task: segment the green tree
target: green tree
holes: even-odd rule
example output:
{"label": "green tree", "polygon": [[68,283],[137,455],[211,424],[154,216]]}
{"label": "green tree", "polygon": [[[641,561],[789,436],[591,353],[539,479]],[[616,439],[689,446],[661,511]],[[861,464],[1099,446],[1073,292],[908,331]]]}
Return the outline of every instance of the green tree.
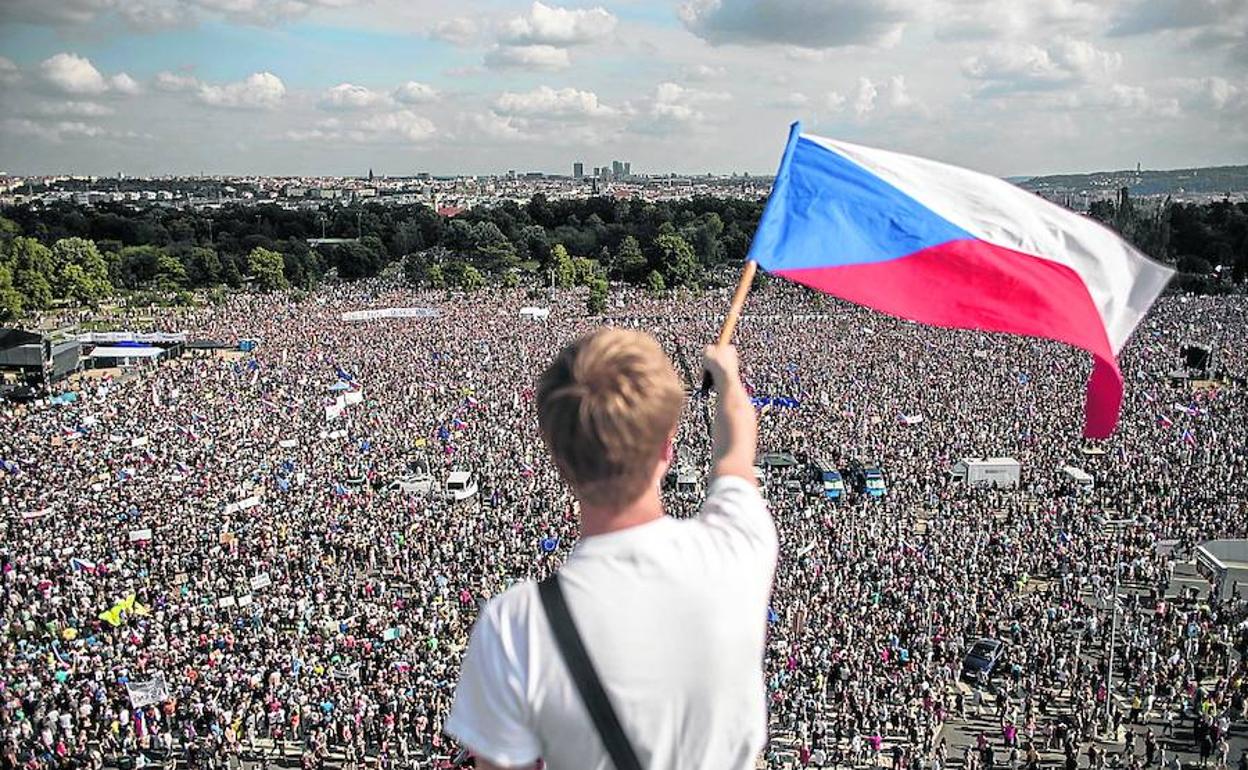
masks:
{"label": "green tree", "polygon": [[468,291],[475,291],[481,288],[485,285],[484,277],[480,271],[473,265],[465,265],[459,283],[460,287]]}
{"label": "green tree", "polygon": [[181,261],[161,250],[157,258],[154,279],[155,288],[159,291],[169,293],[175,293],[184,288],[187,283],[186,271]]}
{"label": "green tree", "polygon": [[406,255],[403,260],[402,265],[405,282],[412,287],[417,287],[426,279],[427,273],[427,266],[425,256],[419,253],[413,252]]}
{"label": "green tree", "polygon": [[600,266],[597,261],[583,257],[577,257],[572,260],[575,284],[586,286],[591,285],[598,275],[600,271]]}
{"label": "green tree", "polygon": [[92,305],[112,294],[113,288],[109,278],[109,271],[107,263],[94,242],[83,238],[74,237],[58,240],[51,249],[55,270],[52,281],[52,288],[57,297],[64,298],[81,305]]}
{"label": "green tree", "polygon": [[587,311],[589,315],[599,315],[606,309],[608,293],[608,284],[606,280],[601,278],[594,278],[589,285],[589,292],[587,302]]}
{"label": "green tree", "polygon": [[431,287],[435,289],[445,289],[447,284],[443,268],[437,264],[433,264],[428,267],[426,274],[426,279]]}
{"label": "green tree", "polygon": [[519,278],[516,269],[508,269],[503,274],[503,286],[506,288],[516,288],[519,284]]}
{"label": "green tree", "polygon": [[644,275],[648,263],[637,239],[633,235],[628,235],[621,242],[616,255],[616,265],[621,275],[627,280],[635,280]]}
{"label": "green tree", "polygon": [[0,320],[9,321],[17,319],[23,310],[23,301],[22,294],[15,289],[11,270],[5,265],[0,263]]}
{"label": "green tree", "polygon": [[284,260],[282,254],[263,248],[255,247],[248,256],[248,270],[255,280],[255,285],[260,291],[265,292],[288,289],[290,284],[284,272]]}
{"label": "green tree", "polygon": [[662,294],[666,289],[666,284],[661,273],[656,270],[652,270],[647,277],[646,284],[648,289],[651,294],[656,295]]}
{"label": "green tree", "polygon": [[575,284],[576,276],[575,266],[566,249],[562,244],[555,244],[551,250],[551,265],[553,272],[555,285],[560,288],[569,288]]}
{"label": "green tree", "polygon": [[18,236],[12,239],[5,249],[7,256],[6,260],[12,273],[12,283],[15,290],[24,298],[22,303],[23,309],[42,309],[51,305],[54,297],[49,277],[53,274],[54,261],[50,249],[32,238]]}
{"label": "green tree", "polygon": [[655,248],[661,256],[661,264],[666,283],[672,286],[689,286],[696,287],[700,278],[701,270],[692,247],[684,238],[675,234],[664,234],[655,239]]}

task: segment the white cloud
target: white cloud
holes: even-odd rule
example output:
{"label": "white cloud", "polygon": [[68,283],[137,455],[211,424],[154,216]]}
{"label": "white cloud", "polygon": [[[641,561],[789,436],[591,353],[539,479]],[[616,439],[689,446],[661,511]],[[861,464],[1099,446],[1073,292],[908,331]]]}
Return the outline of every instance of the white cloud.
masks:
{"label": "white cloud", "polygon": [[878,87],[872,80],[866,77],[859,77],[857,94],[853,106],[855,114],[861,119],[875,110],[878,93]]}
{"label": "white cloud", "polygon": [[375,109],[389,106],[392,102],[391,98],[386,94],[370,90],[366,87],[347,83],[342,83],[330,88],[322,94],[319,104],[322,109],[347,111]]}
{"label": "white cloud", "polygon": [[349,122],[338,118],[333,118],[322,121],[312,128],[292,130],[286,133],[286,138],[293,141],[330,142],[341,142],[355,144],[419,144],[427,141],[437,133],[436,127],[429,119],[407,110],[370,114]]}
{"label": "white cloud", "polygon": [[11,60],[0,55],[0,85],[10,85],[20,80],[21,76],[18,66]]}
{"label": "white cloud", "polygon": [[270,25],[298,19],[319,8],[340,8],[361,3],[367,0],[4,0],[0,5],[0,21],[16,21],[36,24],[77,26],[95,23],[113,14],[132,28],[141,31],[151,31],[196,23],[202,18],[222,17],[229,21],[247,24]]}
{"label": "white cloud", "polygon": [[981,82],[978,94],[992,96],[1013,92],[1042,90],[1078,84],[1107,77],[1120,68],[1122,61],[1121,54],[1100,50],[1088,41],[1060,37],[1045,48],[1029,43],[1002,43],[993,45],[983,53],[963,60],[962,71],[967,77]]}
{"label": "white cloud", "polygon": [[705,110],[707,106],[728,101],[732,96],[724,92],[700,90],[670,81],[657,84],[652,97],[628,106],[628,111],[633,118],[630,127],[634,132],[642,134],[665,135],[683,131],[697,130],[710,123],[711,118]]}
{"label": "white cloud", "polygon": [[447,42],[460,46],[467,46],[476,40],[478,33],[478,26],[471,18],[463,17],[457,17],[441,21],[433,25],[428,32],[430,38]]}
{"label": "white cloud", "polygon": [[695,64],[684,68],[683,73],[683,79],[691,81],[707,81],[717,79],[723,77],[727,71],[725,67],[703,64]]}
{"label": "white cloud", "polygon": [[567,88],[556,90],[545,85],[524,93],[507,92],[500,95],[492,108],[497,115],[549,120],[603,118],[613,116],[617,111],[601,103],[597,95],[593,92]]}
{"label": "white cloud", "polygon": [[0,131],[13,135],[31,137],[54,143],[58,143],[68,140],[101,139],[133,139],[146,137],[134,131],[119,131],[80,121],[68,120],[58,120],[46,122],[27,119],[9,118],[0,123]]}
{"label": "white cloud", "polygon": [[568,9],[544,4],[539,0],[535,0],[527,15],[513,18],[501,25],[500,42],[514,46],[548,46],[565,47],[585,44],[608,37],[617,25],[616,17],[601,7],[586,9]]}
{"label": "white cloud", "polygon": [[44,60],[40,65],[40,71],[45,81],[56,89],[64,93],[74,95],[100,95],[116,89],[124,94],[134,81],[123,73],[108,79],[86,58],[72,53],[62,52]]}
{"label": "white cloud", "polygon": [[54,117],[103,117],[115,114],[115,109],[99,103],[87,101],[65,101],[67,102],[45,103],[40,104],[34,109],[39,115]]}
{"label": "white cloud", "polygon": [[745,45],[790,45],[814,49],[832,48],[853,45],[874,45],[894,43],[910,13],[910,6],[903,0],[687,0],[678,9],[681,20],[690,31],[714,45],[732,44]]}
{"label": "white cloud", "polygon": [[108,81],[109,89],[114,92],[127,95],[137,95],[141,90],[139,83],[126,73],[120,73],[111,77]]}
{"label": "white cloud", "polygon": [[192,76],[182,75],[167,71],[162,71],[155,76],[154,85],[158,90],[170,92],[180,92],[197,90],[201,85],[200,81]]}
{"label": "white cloud", "polygon": [[426,84],[414,81],[408,81],[396,87],[393,93],[393,99],[406,104],[422,104],[436,101],[440,95],[436,89]]}
{"label": "white cloud", "polygon": [[499,46],[485,55],[485,66],[495,69],[523,69],[549,71],[564,69],[570,66],[570,57],[566,49],[548,45],[534,45],[530,46]]}
{"label": "white cloud", "polygon": [[267,26],[298,19],[319,8],[343,8],[359,4],[362,0],[192,0],[199,8],[225,17],[230,20],[242,23]]}
{"label": "white cloud", "polygon": [[269,72],[254,73],[243,80],[220,85],[200,84],[196,97],[203,103],[214,106],[248,109],[262,109],[273,108],[280,104],[285,97],[286,89],[281,79]]}
{"label": "white cloud", "polygon": [[838,92],[834,91],[828,93],[825,99],[828,109],[834,112],[839,112],[844,106],[847,100],[845,96]]}
{"label": "white cloud", "polygon": [[781,96],[770,102],[771,106],[782,109],[801,109],[805,107],[809,104],[809,98],[806,94],[799,92],[793,92]]}

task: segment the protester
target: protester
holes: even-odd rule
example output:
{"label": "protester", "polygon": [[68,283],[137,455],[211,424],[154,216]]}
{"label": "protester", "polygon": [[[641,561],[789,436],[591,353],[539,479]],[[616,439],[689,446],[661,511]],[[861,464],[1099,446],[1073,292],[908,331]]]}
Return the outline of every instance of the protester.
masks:
{"label": "protester", "polygon": [[[136,374],[62,385],[81,396],[68,404],[5,405],[0,412],[0,768],[98,767],[124,757],[178,755],[219,766],[263,754],[388,767],[432,766],[459,751],[443,730],[478,605],[521,580],[544,577],[568,555],[578,536],[574,501],[539,442],[533,398],[536,376],[562,344],[605,322],[655,333],[692,387],[701,377],[697,353],[714,335],[729,300],[723,292],[656,297],[619,289],[605,318],[586,318],[583,295],[533,299],[522,290],[455,296],[395,289],[376,283],[327,286],[301,299],[239,293],[218,306],[117,317],[124,329],[186,330],[189,339],[261,340],[253,354],[187,354]],[[792,453],[799,466],[762,472],[780,543],[764,666],[773,762],[820,756],[827,764],[985,764],[984,752],[938,743],[942,724],[983,733],[994,763],[1082,761],[1093,737],[1105,732],[1107,699],[1123,730],[1155,732],[1162,757],[1207,747],[1210,760],[1227,762],[1222,739],[1245,718],[1242,601],[1152,599],[1205,538],[1248,536],[1248,352],[1243,345],[1248,306],[1243,298],[1170,297],[1158,302],[1121,355],[1128,399],[1115,437],[1091,446],[1079,438],[1088,355],[1055,343],[916,326],[774,283],[752,295],[737,338],[745,383],[759,403],[759,451]],[[888,485],[883,498],[826,499],[800,462],[879,464]],[[689,398],[676,438],[677,466],[706,487],[711,461],[707,401]],[[1024,477],[1018,490],[971,490],[949,481],[947,471],[961,457],[1005,455],[1021,461]],[[1207,342],[1228,384],[1171,385],[1180,344]],[[464,500],[386,488],[428,467],[439,491],[452,470],[473,471],[478,492]],[[1008,655],[985,686],[962,678],[962,656],[979,636],[1003,640]],[[1116,566],[1132,597],[1119,612],[1113,693],[1104,688]],[[393,307],[430,307],[439,316],[342,321],[343,312]],[[702,495],[673,489],[663,500],[670,516],[695,516]],[[1067,464],[1093,474],[1096,488],[1081,492],[1060,471]],[[958,703],[978,690],[984,707],[962,717]],[[548,320],[524,320],[521,306],[551,306]],[[1097,514],[1136,522],[1118,529],[1097,524]],[[1007,724],[1020,745],[1017,756],[1005,745]]]}

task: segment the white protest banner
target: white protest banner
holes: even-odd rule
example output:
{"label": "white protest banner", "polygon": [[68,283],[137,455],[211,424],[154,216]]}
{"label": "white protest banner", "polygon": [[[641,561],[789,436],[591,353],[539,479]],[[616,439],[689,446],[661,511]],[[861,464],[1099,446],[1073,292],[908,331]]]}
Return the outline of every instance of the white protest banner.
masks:
{"label": "white protest banner", "polygon": [[297,438],[290,439],[286,439],[279,441],[279,447],[288,449],[297,447],[299,443]]}
{"label": "white protest banner", "polygon": [[253,576],[250,580],[250,584],[253,591],[257,591],[268,587],[272,585],[271,579],[268,573],[264,572]]}
{"label": "white protest banner", "polygon": [[128,537],[130,543],[145,541],[150,541],[152,538],[152,530],[149,528],[140,528],[140,529],[129,530]]}
{"label": "white protest banner", "polygon": [[241,608],[249,606],[253,603],[253,596],[250,594],[244,594],[237,597],[237,606]]}
{"label": "white protest banner", "polygon": [[127,692],[133,708],[141,708],[168,700],[170,696],[163,673],[157,673],[151,679],[144,681],[130,681],[126,683]]}
{"label": "white protest banner", "polygon": [[361,321],[391,318],[428,318],[437,317],[441,314],[436,308],[402,307],[345,312],[341,316],[341,321]]}
{"label": "white protest banner", "polygon": [[224,513],[228,515],[241,511],[244,511],[259,505],[261,501],[261,497],[253,495],[226,506]]}
{"label": "white protest banner", "polygon": [[355,390],[345,393],[343,397],[344,405],[353,405],[361,403],[363,400],[363,391]]}
{"label": "white protest banner", "polygon": [[236,599],[232,596],[226,596],[218,599],[218,607],[223,608],[230,608],[236,606]]}
{"label": "white protest banner", "polygon": [[53,511],[49,506],[42,509],[30,511],[26,510],[22,511],[21,516],[23,520],[31,520],[44,517],[51,513]]}
{"label": "white protest banner", "polygon": [[333,404],[325,406],[325,418],[327,422],[333,421],[341,415],[345,407],[345,403],[336,402]]}
{"label": "white protest banner", "polygon": [[149,441],[148,436],[140,436],[142,437],[133,438],[130,443],[130,448],[140,448],[148,445]]}

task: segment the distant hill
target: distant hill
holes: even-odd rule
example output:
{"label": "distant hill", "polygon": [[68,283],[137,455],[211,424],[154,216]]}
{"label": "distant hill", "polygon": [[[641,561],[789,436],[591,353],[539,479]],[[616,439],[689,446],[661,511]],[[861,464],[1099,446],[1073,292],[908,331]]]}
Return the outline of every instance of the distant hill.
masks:
{"label": "distant hill", "polygon": [[1248,165],[1165,170],[1129,170],[1014,178],[1009,179],[1027,190],[1046,195],[1094,193],[1114,190],[1126,186],[1134,196],[1164,195],[1216,195],[1248,192]]}

